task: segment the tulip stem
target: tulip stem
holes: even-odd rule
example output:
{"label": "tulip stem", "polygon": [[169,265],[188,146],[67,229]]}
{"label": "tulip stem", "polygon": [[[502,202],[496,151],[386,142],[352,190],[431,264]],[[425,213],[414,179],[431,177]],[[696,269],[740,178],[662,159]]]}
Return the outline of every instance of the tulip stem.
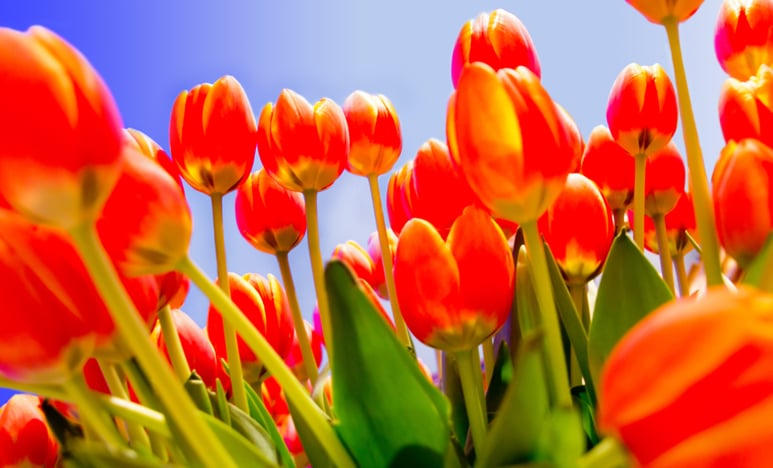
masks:
{"label": "tulip stem", "polygon": [[634,202],[634,207],[633,211],[634,219],[634,239],[639,250],[643,252],[644,248],[644,226],[645,204],[645,193],[646,165],[647,157],[645,153],[640,153],[634,156],[635,160]]}
{"label": "tulip stem", "polygon": [[677,278],[679,286],[680,297],[687,297],[690,293],[689,282],[685,264],[684,253],[679,253],[673,257],[673,262],[675,266],[677,274]]}
{"label": "tulip stem", "polygon": [[[318,192],[314,190],[308,190],[303,192],[306,208],[308,242],[308,246],[313,278],[317,299],[317,304],[321,322],[323,335],[327,343],[331,338],[331,322],[328,299],[325,281],[323,260],[321,255],[318,218],[317,197]],[[328,362],[332,362],[332,347],[328,347],[327,351],[329,356]]]}
{"label": "tulip stem", "polygon": [[175,372],[179,380],[184,383],[190,378],[191,370],[188,364],[177,329],[176,328],[172,315],[171,307],[167,304],[158,312],[158,319],[166,349]]}
{"label": "tulip stem", "polygon": [[492,338],[490,337],[483,340],[482,347],[484,360],[485,378],[486,388],[488,388],[488,385],[491,381],[493,374],[496,361]]}
{"label": "tulip stem", "polygon": [[94,225],[90,222],[74,227],[70,232],[93,281],[106,304],[116,327],[118,339],[126,345],[139,362],[158,395],[169,418],[185,440],[185,445],[191,448],[197,457],[206,467],[220,468],[224,466],[235,467],[235,464],[217,437],[201,418],[196,417],[198,410],[181,385],[176,382],[176,377],[168,364],[164,362],[150,340],[148,332],[128,294],[122,286],[119,278],[104,249],[101,244]]}
{"label": "tulip stem", "polygon": [[584,328],[586,334],[588,333],[590,326],[590,314],[588,309],[584,307],[585,299],[587,295],[587,283],[573,283],[575,282],[567,284],[576,312]]}
{"label": "tulip stem", "polygon": [[470,350],[461,351],[456,353],[457,362],[462,388],[463,396],[467,413],[474,446],[480,449],[484,446],[487,433],[487,420],[485,404],[485,399],[481,398],[482,392],[482,376],[477,347]]}
{"label": "tulip stem", "polygon": [[703,252],[701,256],[704,266],[708,286],[717,285],[723,285],[722,273],[720,264],[719,245],[715,224],[715,217],[696,125],[691,103],[680,43],[678,21],[672,17],[663,21],[667,34],[673,62],[677,94],[682,123],[682,132],[685,146],[698,234],[702,242]]}
{"label": "tulip stem", "polygon": [[668,236],[665,220],[665,215],[661,214],[655,214],[652,219],[655,226],[660,260],[662,277],[669,288],[673,296],[676,297],[676,293],[672,261]]}
{"label": "tulip stem", "polygon": [[[129,397],[124,383],[118,374],[115,365],[102,361],[98,361],[99,368],[102,372],[111,394],[120,399],[128,401]],[[147,434],[142,427],[132,420],[125,420],[131,443],[133,447],[144,453],[148,453],[150,446],[150,441]]]}
{"label": "tulip stem", "polygon": [[615,236],[621,232],[625,227],[625,221],[626,209],[617,209],[613,211],[613,215],[615,230]]}
{"label": "tulip stem", "polygon": [[399,307],[393,272],[393,268],[392,253],[390,247],[384,215],[377,174],[372,174],[367,177],[370,189],[377,228],[378,237],[381,251],[382,263],[390,303],[398,337],[404,346],[415,356],[415,348]]}
{"label": "tulip stem", "polygon": [[276,255],[285,289],[288,299],[291,311],[296,334],[300,349],[304,368],[313,388],[318,378],[318,370],[316,361],[313,354],[305,324],[303,319],[298,300],[287,252],[277,252]]}
{"label": "tulip stem", "polygon": [[0,388],[12,389],[21,392],[35,394],[48,399],[67,401],[68,399],[68,395],[60,385],[48,384],[35,384],[13,381],[0,376]]}
{"label": "tulip stem", "polygon": [[218,288],[210,280],[190,258],[186,257],[178,264],[177,269],[186,275],[206,295],[221,314],[225,322],[230,322],[244,341],[256,355],[270,373],[279,383],[283,389],[288,400],[297,410],[297,414],[304,419],[304,424],[313,434],[328,453],[332,465],[340,467],[353,467],[354,464],[326,416],[313,401],[307,391],[264,337],[255,328],[234,303]]}
{"label": "tulip stem", "polygon": [[[229,367],[233,399],[233,403],[240,409],[249,413],[249,409],[245,390],[243,384],[244,379],[236,332],[230,323],[223,321],[223,330],[227,362]],[[211,194],[211,199],[215,248],[217,268],[218,284],[223,293],[230,298],[230,287],[226,257],[223,222],[222,194]]]}
{"label": "tulip stem", "polygon": [[126,421],[130,421],[136,425],[145,427],[149,430],[159,435],[167,437],[172,437],[172,433],[163,414],[147,407],[119,397],[100,394],[90,396],[96,399],[105,409],[109,413]]}
{"label": "tulip stem", "polygon": [[543,343],[548,365],[548,386],[551,390],[551,395],[558,408],[570,408],[572,403],[562,341],[557,312],[553,296],[552,285],[542,241],[538,229],[536,221],[530,221],[522,224],[522,229],[532,272],[534,279],[534,285],[539,305],[541,324],[544,331],[544,338]]}
{"label": "tulip stem", "polygon": [[627,468],[635,465],[627,451],[620,442],[610,437],[606,437],[590,450],[580,457],[577,464],[577,468]]}
{"label": "tulip stem", "polygon": [[113,449],[119,449],[127,446],[127,442],[120,433],[112,420],[94,398],[84,379],[83,375],[79,374],[75,374],[62,385],[68,396],[68,400],[76,405],[82,423]]}

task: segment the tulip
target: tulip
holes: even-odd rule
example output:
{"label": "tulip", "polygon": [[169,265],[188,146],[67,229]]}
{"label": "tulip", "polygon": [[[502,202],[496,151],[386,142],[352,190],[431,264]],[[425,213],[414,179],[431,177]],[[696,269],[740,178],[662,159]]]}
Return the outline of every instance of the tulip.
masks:
{"label": "tulip", "polygon": [[466,64],[477,62],[482,62],[497,70],[504,68],[516,68],[523,65],[530,70],[539,78],[541,73],[540,64],[531,37],[522,22],[514,14],[502,9],[497,9],[490,13],[481,13],[474,19],[470,20],[464,24],[459,33],[453,50],[451,70],[453,86],[457,87],[462,70]]}
{"label": "tulip", "polygon": [[746,139],[739,142],[730,142],[723,149],[713,175],[713,197],[716,214],[716,224],[720,242],[729,255],[733,257],[743,268],[747,267],[761,250],[773,228],[773,199],[772,195],[773,179],[773,149],[755,139]]}
{"label": "tulip", "polygon": [[267,333],[273,340],[269,340],[279,355],[284,359],[289,355],[294,337],[294,331],[288,299],[282,286],[276,277],[270,274],[266,277],[252,273],[244,274],[245,280],[258,292],[264,305]]}
{"label": "tulip", "polygon": [[[216,386],[217,368],[221,365],[216,358],[215,351],[208,337],[192,318],[179,309],[171,309],[171,317],[180,340],[185,359],[190,369],[195,371],[208,388],[214,390]],[[169,362],[171,362],[168,349],[163,337],[160,323],[157,322],[151,333],[151,338],[159,350]]]}
{"label": "tulip", "polygon": [[773,441],[773,431],[768,423],[773,413],[773,378],[769,370],[773,364],[773,343],[769,327],[773,320],[773,295],[742,286],[736,293],[723,288],[711,289],[700,299],[684,299],[669,303],[654,311],[630,330],[615,347],[605,364],[600,384],[598,429],[620,439],[641,465],[656,468],[692,466],[769,466],[773,461],[770,446]]}
{"label": "tulip", "polygon": [[98,74],[81,54],[59,36],[42,27],[35,26],[24,32],[0,27],[0,87],[2,94],[3,110],[0,117],[0,197],[16,211],[35,222],[69,228],[95,219],[117,181],[122,165],[121,119],[110,92]]}
{"label": "tulip", "polygon": [[565,118],[540,83],[537,76],[524,67],[496,71],[481,62],[465,66],[457,87],[449,102],[447,120],[447,137],[451,156],[467,180],[472,190],[494,216],[521,224],[536,220],[558,196],[575,161],[575,152],[571,145]]}
{"label": "tulip", "polygon": [[704,0],[627,0],[627,2],[643,15],[649,21],[656,24],[663,24],[669,21],[683,22],[692,16],[702,4]]}
{"label": "tulip", "polygon": [[33,466],[51,468],[57,467],[58,453],[58,443],[53,433],[47,424],[45,415],[41,407],[41,398],[35,395],[21,394],[15,394],[0,409],[0,466],[7,467],[14,467]]}
{"label": "tulip", "polygon": [[355,277],[363,280],[367,283],[372,286],[374,282],[373,278],[375,273],[375,264],[367,251],[355,241],[350,240],[345,243],[336,245],[330,259],[340,260],[350,268]]}
{"label": "tulip", "polygon": [[[667,233],[668,243],[668,250],[671,256],[683,255],[691,250],[692,246],[687,237],[688,234],[697,240],[696,226],[691,194],[685,191],[679,198],[675,207],[664,216]],[[651,217],[645,216],[645,247],[650,251],[654,253],[659,253],[659,246],[656,238],[655,227]]]}
{"label": "tulip", "polygon": [[[369,236],[367,246],[367,251],[374,264],[372,281],[371,285],[381,298],[388,299],[388,292],[386,287],[385,272],[383,262],[382,251],[378,236],[378,233],[374,232]],[[394,263],[394,256],[397,243],[397,236],[390,228],[387,233],[389,251],[392,258],[392,266]]]}
{"label": "tulip", "polygon": [[666,214],[672,211],[683,194],[686,176],[685,165],[675,144],[671,142],[664,148],[653,154],[647,160],[645,188],[645,214],[652,217]]}
{"label": "tulip", "polygon": [[407,221],[414,217],[412,213],[412,199],[415,198],[415,188],[413,181],[414,160],[410,160],[404,165],[390,176],[387,193],[387,213],[390,221],[391,229],[396,233],[400,232]]}
{"label": "tulip", "polygon": [[726,80],[720,95],[719,110],[721,129],[726,142],[733,140],[739,141],[745,138],[754,138],[758,139],[767,145],[773,147],[773,102],[770,98],[773,94],[773,69],[764,64],[748,81],[740,81],[733,78]]}
{"label": "tulip", "polygon": [[205,83],[196,86],[189,91],[182,91],[175,100],[170,119],[170,144],[172,156],[186,182],[196,190],[208,195],[223,195],[233,190],[248,177],[251,171],[255,156],[256,121],[248,99],[240,83],[233,76],[223,76],[213,84]]}
{"label": "tulip", "polygon": [[715,38],[714,42],[716,55],[720,65],[731,77],[744,81],[754,76],[761,65],[773,63],[773,34],[770,29],[773,24],[773,3],[769,0],[726,0],[721,3],[714,31]]}
{"label": "tulip", "polygon": [[350,141],[350,147],[346,169],[353,174],[364,176],[381,175],[389,171],[398,159],[402,149],[402,140],[398,116],[390,100],[382,95],[371,95],[362,91],[356,91],[347,97],[343,105],[343,111],[347,122]]}

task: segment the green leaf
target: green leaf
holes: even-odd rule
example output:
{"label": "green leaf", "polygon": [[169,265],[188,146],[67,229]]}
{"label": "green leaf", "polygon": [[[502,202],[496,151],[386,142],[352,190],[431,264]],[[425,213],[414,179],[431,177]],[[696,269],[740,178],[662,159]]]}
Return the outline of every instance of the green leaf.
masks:
{"label": "green leaf", "polygon": [[497,356],[492,375],[486,394],[486,402],[489,415],[489,422],[496,413],[503,400],[508,387],[512,379],[513,370],[511,361],[509,348],[505,342],[502,341],[497,351]]}
{"label": "green leaf", "polygon": [[627,331],[656,308],[673,299],[671,292],[656,270],[628,236],[621,234],[615,240],[609,254],[600,283],[590,329],[589,344],[589,358],[594,380],[598,383],[602,366],[615,345]]}
{"label": "green leaf", "polygon": [[448,403],[443,396],[421,372],[415,361],[404,347],[399,343],[394,334],[356,283],[348,267],[337,261],[331,261],[327,266],[325,272],[331,315],[331,336],[328,344],[331,348],[332,362],[333,408],[338,421],[336,428],[340,436],[360,466],[444,466],[449,462],[459,462],[455,457],[446,458],[452,447],[451,442],[450,411]]}
{"label": "green leaf", "polygon": [[453,436],[460,446],[464,446],[466,441],[469,426],[469,422],[463,395],[462,387],[456,359],[454,353],[443,353],[443,391],[450,404],[452,419]]}
{"label": "green leaf", "polygon": [[293,458],[289,451],[285,442],[262,399],[251,386],[245,383],[244,384],[249,407],[250,415],[258,424],[266,430],[278,452],[281,460],[281,466],[295,468],[295,463]]}
{"label": "green leaf", "polygon": [[276,467],[278,463],[274,449],[267,437],[248,415],[234,406],[229,404],[232,427],[219,419],[204,413],[199,413],[233,459],[242,462],[249,462],[250,467]]}
{"label": "green leaf", "polygon": [[582,421],[582,426],[586,436],[589,448],[595,446],[600,440],[596,427],[595,418],[595,409],[594,404],[585,386],[580,386],[572,389],[572,395],[575,405],[579,408]]}
{"label": "green leaf", "polygon": [[773,266],[773,233],[768,237],[763,247],[749,266],[745,271],[742,283],[748,285],[753,286],[768,292],[773,292],[773,271],[769,271]]}

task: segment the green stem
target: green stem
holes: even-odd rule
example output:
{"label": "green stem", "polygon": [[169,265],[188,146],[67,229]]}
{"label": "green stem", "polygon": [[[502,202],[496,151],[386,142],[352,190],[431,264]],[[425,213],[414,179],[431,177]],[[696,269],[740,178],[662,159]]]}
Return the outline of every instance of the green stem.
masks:
{"label": "green stem", "polygon": [[298,414],[302,416],[305,424],[328,453],[332,464],[341,467],[353,467],[354,463],[333,429],[325,414],[314,403],[307,391],[295,377],[292,372],[263,336],[256,329],[233,302],[207,278],[207,276],[187,257],[180,262],[177,268],[188,277],[210,300],[222,315],[224,320],[231,323],[244,341],[260,359],[266,368],[282,387],[289,402],[298,410]]}
{"label": "green stem", "polygon": [[35,394],[49,399],[67,401],[68,399],[68,395],[61,385],[43,384],[33,384],[13,381],[0,376],[0,388],[5,388],[14,390],[25,393]]}
{"label": "green stem", "polygon": [[634,218],[633,224],[634,226],[634,239],[639,250],[643,252],[644,248],[644,226],[645,204],[645,189],[646,165],[647,157],[643,152],[635,156],[634,206],[633,212]]}
{"label": "green stem", "polygon": [[691,103],[680,43],[678,22],[672,17],[663,22],[667,33],[674,68],[676,87],[682,124],[682,128],[694,205],[698,234],[701,240],[703,249],[702,257],[708,285],[724,285],[721,271],[718,239],[715,227],[715,217],[697,129]]}
{"label": "green stem", "polygon": [[[115,365],[107,363],[99,360],[98,363],[109,389],[111,394],[120,399],[128,401],[129,397],[125,386],[117,372]],[[130,439],[134,448],[141,452],[147,453],[150,448],[150,441],[147,434],[141,426],[131,420],[125,420]]]}
{"label": "green stem", "polygon": [[184,383],[190,378],[191,370],[186,359],[180,338],[173,319],[170,306],[166,305],[158,312],[158,318],[162,334],[172,366],[179,380]]}
{"label": "green stem", "polygon": [[588,333],[590,325],[590,314],[588,309],[584,307],[587,291],[586,283],[568,283],[567,285],[576,311],[581,321],[586,333]]}
{"label": "green stem", "polygon": [[[321,322],[323,335],[326,341],[330,339],[331,335],[331,322],[328,299],[324,275],[324,266],[321,254],[319,232],[318,219],[317,196],[318,192],[312,190],[303,192],[306,210],[308,242],[308,246],[313,278],[317,299],[317,304]],[[328,361],[331,362],[332,347],[327,350],[329,357]]]}
{"label": "green stem", "polygon": [[178,427],[181,434],[203,464],[212,467],[235,466],[234,462],[212,431],[197,414],[197,409],[175,377],[169,365],[165,362],[152,344],[145,326],[100,243],[94,224],[87,223],[73,228],[70,233],[95,284],[105,302],[115,324],[119,339],[129,347],[149,379],[163,404],[171,423]]}
{"label": "green stem", "polygon": [[548,365],[548,379],[552,397],[559,408],[570,408],[572,404],[561,336],[557,312],[553,298],[552,285],[542,241],[538,230],[536,221],[530,221],[521,225],[534,279],[534,285],[539,306],[541,322],[544,333],[544,344]]}
{"label": "green stem", "polygon": [[398,301],[393,272],[393,263],[384,215],[377,174],[371,174],[368,179],[375,216],[385,278],[390,303],[395,323],[398,338],[405,347],[410,350],[413,355],[415,355],[415,348],[410,334],[401,313]]}
{"label": "green stem", "polygon": [[94,398],[84,379],[83,375],[75,374],[62,385],[68,396],[68,400],[75,404],[80,416],[81,421],[85,426],[90,427],[97,436],[114,449],[118,449],[127,446],[127,442],[120,433],[112,420]]}
{"label": "green stem", "polygon": [[655,226],[660,260],[662,277],[669,288],[673,296],[676,297],[676,293],[671,254],[664,214],[657,214],[652,217],[653,222]]}
{"label": "green stem", "polygon": [[[229,366],[231,383],[232,381],[233,402],[238,408],[248,413],[249,411],[245,389],[242,383],[244,379],[236,332],[231,324],[223,320],[223,331],[226,348],[226,359]],[[230,297],[230,286],[228,276],[223,225],[222,194],[211,194],[211,200],[213,219],[213,225],[218,281],[219,286],[226,296]]]}
{"label": "green stem", "polygon": [[473,442],[475,447],[480,448],[484,447],[487,433],[487,422],[485,404],[485,399],[482,403],[479,395],[482,391],[482,378],[479,361],[476,357],[477,353],[477,347],[471,350],[461,351],[456,353],[457,362],[464,400],[472,435]]}
{"label": "green stem", "polygon": [[486,384],[488,385],[491,381],[493,374],[496,361],[496,357],[494,351],[492,338],[487,338],[482,344],[483,353]]}
{"label": "green stem", "polygon": [[277,252],[276,255],[285,289],[288,299],[291,311],[297,339],[298,341],[306,374],[313,388],[318,378],[318,370],[316,361],[313,354],[305,324],[303,319],[298,300],[287,252]]}
{"label": "green stem", "polygon": [[607,437],[600,441],[597,445],[580,457],[577,466],[579,468],[624,468],[636,466],[625,448],[617,440],[610,437]]}
{"label": "green stem", "polygon": [[677,278],[679,286],[680,297],[685,297],[689,296],[689,282],[683,253],[679,253],[673,257],[673,262],[675,266],[677,274]]}
{"label": "green stem", "polygon": [[136,425],[145,427],[149,430],[166,437],[171,437],[172,434],[165,417],[162,413],[132,402],[123,398],[101,394],[92,396],[99,401],[106,411],[115,416],[131,422]]}

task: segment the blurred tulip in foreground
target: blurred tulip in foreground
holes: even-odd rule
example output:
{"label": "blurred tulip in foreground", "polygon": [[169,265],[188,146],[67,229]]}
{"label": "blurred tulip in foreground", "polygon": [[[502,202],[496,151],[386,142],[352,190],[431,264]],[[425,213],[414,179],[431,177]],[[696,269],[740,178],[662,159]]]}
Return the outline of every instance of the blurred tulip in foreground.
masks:
{"label": "blurred tulip in foreground", "polygon": [[773,68],[763,64],[759,69],[756,74],[746,81],[742,81],[731,78],[727,79],[721,91],[719,105],[719,115],[722,132],[726,142],[733,140],[738,141],[745,138],[756,138],[769,146],[773,147]]}
{"label": "blurred tulip in foreground", "polygon": [[769,65],[773,64],[773,0],[724,0],[720,6],[714,33],[714,42],[716,55],[720,65],[730,76],[739,80],[746,80],[755,75],[760,66],[764,64]]}
{"label": "blurred tulip in foreground", "polygon": [[343,105],[343,111],[346,118],[350,140],[350,149],[348,157],[347,170],[354,174],[364,176],[387,174],[400,156],[402,148],[402,139],[399,120],[396,112],[390,100],[382,95],[373,95],[360,91],[356,91],[347,97]]}
{"label": "blurred tulip in foreground", "polygon": [[15,394],[0,409],[0,467],[38,467],[53,468],[57,466],[58,452],[58,443],[52,432],[47,425],[44,413],[41,408],[41,398],[35,395],[21,394]]}

